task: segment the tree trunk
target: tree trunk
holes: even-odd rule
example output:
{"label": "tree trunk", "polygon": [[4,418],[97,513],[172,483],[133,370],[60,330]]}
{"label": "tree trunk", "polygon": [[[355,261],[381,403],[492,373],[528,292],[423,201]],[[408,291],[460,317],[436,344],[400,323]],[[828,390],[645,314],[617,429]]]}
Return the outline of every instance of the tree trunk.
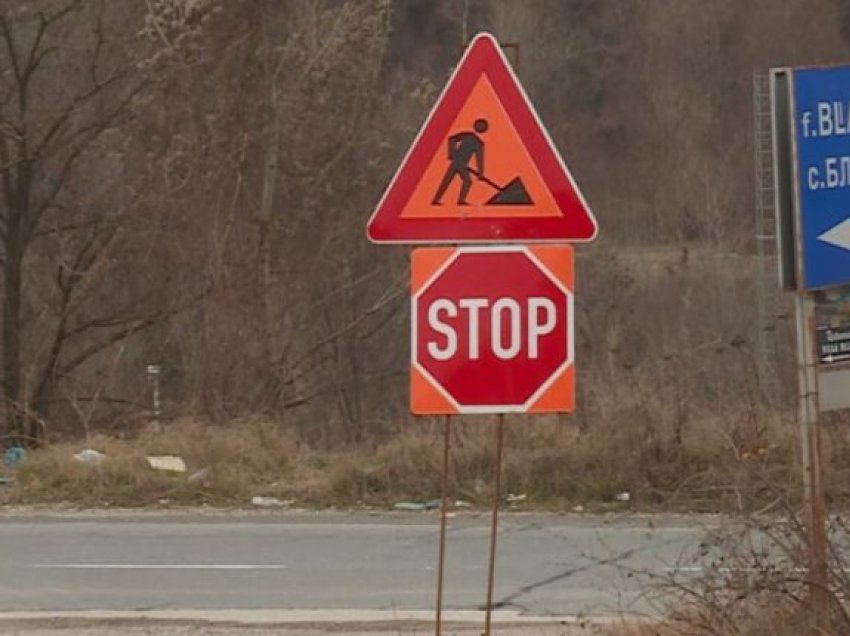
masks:
{"label": "tree trunk", "polygon": [[6,260],[4,270],[4,294],[2,300],[3,327],[2,331],[3,353],[3,393],[5,400],[6,422],[6,434],[13,442],[20,441],[24,433],[24,425],[21,385],[20,353],[21,347],[21,327],[20,323],[21,307],[22,267],[23,255],[20,242],[21,232],[19,210],[9,210],[5,252]]}

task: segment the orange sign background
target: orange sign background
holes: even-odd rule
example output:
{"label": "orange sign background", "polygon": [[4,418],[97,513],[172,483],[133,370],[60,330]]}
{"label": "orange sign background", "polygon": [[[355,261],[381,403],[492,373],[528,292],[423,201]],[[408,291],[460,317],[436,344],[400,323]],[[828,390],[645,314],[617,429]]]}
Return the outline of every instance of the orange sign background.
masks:
{"label": "orange sign background", "polygon": [[[421,415],[506,412],[547,413],[573,412],[576,404],[575,387],[575,366],[572,353],[568,364],[562,367],[543,385],[542,389],[530,403],[503,411],[490,409],[482,411],[458,405],[421,370],[416,360],[417,341],[414,335],[410,381],[410,402],[412,414]],[[410,285],[413,305],[417,305],[417,297],[431,284],[450,260],[465,252],[528,251],[571,295],[575,288],[573,251],[569,245],[536,245],[521,247],[456,248],[446,247],[416,249],[412,252]],[[568,338],[575,338],[571,314]]]}
{"label": "orange sign background", "polygon": [[[469,98],[456,117],[446,139],[430,162],[413,194],[401,213],[400,218],[419,219],[441,218],[560,217],[561,213],[486,75],[481,75],[470,94]],[[481,117],[488,122],[488,130],[479,135],[484,145],[484,176],[502,187],[516,177],[520,178],[532,200],[533,204],[489,205],[485,203],[498,191],[490,184],[473,176],[467,206],[456,205],[461,184],[460,178],[456,177],[443,197],[441,205],[433,205],[432,201],[450,164],[448,157],[448,137],[461,132],[472,131],[474,122]]]}

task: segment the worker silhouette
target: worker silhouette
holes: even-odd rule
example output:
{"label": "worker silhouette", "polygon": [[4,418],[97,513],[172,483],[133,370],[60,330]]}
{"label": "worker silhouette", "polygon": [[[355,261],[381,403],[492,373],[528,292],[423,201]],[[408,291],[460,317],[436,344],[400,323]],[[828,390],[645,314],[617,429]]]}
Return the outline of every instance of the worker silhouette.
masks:
{"label": "worker silhouette", "polygon": [[[487,119],[479,118],[473,124],[474,131],[464,131],[451,136],[448,140],[448,157],[450,164],[432,201],[432,205],[441,205],[441,200],[449,186],[456,177],[460,178],[462,182],[457,201],[457,205],[469,205],[466,199],[472,184],[472,179],[470,173],[474,174],[480,179],[484,179],[484,143],[478,134],[484,134],[488,129]],[[476,170],[469,166],[474,156],[476,164]]]}

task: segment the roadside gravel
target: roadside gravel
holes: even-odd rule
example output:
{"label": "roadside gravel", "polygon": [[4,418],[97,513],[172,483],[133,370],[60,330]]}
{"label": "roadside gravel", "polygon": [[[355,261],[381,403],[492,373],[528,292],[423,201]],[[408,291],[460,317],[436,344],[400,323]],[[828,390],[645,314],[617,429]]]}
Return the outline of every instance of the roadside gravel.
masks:
{"label": "roadside gravel", "polygon": [[[399,623],[385,622],[373,624],[342,625],[338,624],[244,626],[236,624],[212,624],[205,622],[121,621],[102,621],[92,622],[67,620],[1,621],[0,632],[14,636],[269,636],[273,634],[287,636],[318,636],[324,634],[343,636],[403,635],[424,636],[433,634],[433,623]],[[493,633],[499,636],[613,636],[633,633],[627,627],[620,632],[611,626],[604,627],[561,625],[507,625],[501,624],[493,628]],[[482,629],[482,625],[464,624],[460,625],[446,625],[443,631],[444,636],[478,636]]]}

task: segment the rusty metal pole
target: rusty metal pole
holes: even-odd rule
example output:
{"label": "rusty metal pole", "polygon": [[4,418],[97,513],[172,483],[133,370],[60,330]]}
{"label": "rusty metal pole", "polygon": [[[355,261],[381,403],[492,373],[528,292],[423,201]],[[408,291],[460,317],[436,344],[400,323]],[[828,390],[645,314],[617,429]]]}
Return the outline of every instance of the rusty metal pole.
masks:
{"label": "rusty metal pole", "polygon": [[[786,122],[781,115],[774,123],[773,134],[776,149],[780,127],[786,126],[790,141],[791,189],[793,210],[794,286],[798,288],[795,298],[797,344],[799,412],[802,466],[803,470],[804,504],[807,509],[807,525],[809,549],[808,600],[818,626],[825,633],[829,633],[830,595],[828,587],[828,576],[825,497],[823,484],[819,418],[818,375],[818,356],[816,332],[816,305],[814,295],[802,289],[805,278],[801,191],[802,178],[797,143],[798,134],[795,116],[789,116]],[[787,79],[787,113],[796,113],[794,77],[792,72]],[[779,210],[785,205],[777,189],[776,205]],[[778,155],[774,154],[775,170],[779,170]],[[774,103],[774,117],[781,112]]]}
{"label": "rusty metal pole", "polygon": [[815,306],[813,295],[808,293],[797,293],[795,303],[797,322],[797,332],[799,397],[804,494],[804,501],[808,511],[807,525],[809,536],[809,599],[818,627],[828,634],[829,626],[830,596],[828,586],[826,520],[826,506],[822,475],[822,466],[817,377],[817,356]]}
{"label": "rusty metal pole", "polygon": [[498,514],[500,499],[504,427],[504,414],[499,414],[497,428],[496,461],[495,466],[493,503],[489,560],[487,595],[485,613],[485,626],[484,636],[491,636],[491,623],[492,601],[494,584],[496,548],[498,523]]}
{"label": "rusty metal pole", "polygon": [[441,636],[442,603],[444,572],[446,530],[448,502],[448,482],[450,438],[450,415],[445,415],[444,420],[444,441],[442,471],[442,490],[440,522],[440,531],[438,555],[438,561],[436,611],[436,625],[435,632],[436,636]]}

